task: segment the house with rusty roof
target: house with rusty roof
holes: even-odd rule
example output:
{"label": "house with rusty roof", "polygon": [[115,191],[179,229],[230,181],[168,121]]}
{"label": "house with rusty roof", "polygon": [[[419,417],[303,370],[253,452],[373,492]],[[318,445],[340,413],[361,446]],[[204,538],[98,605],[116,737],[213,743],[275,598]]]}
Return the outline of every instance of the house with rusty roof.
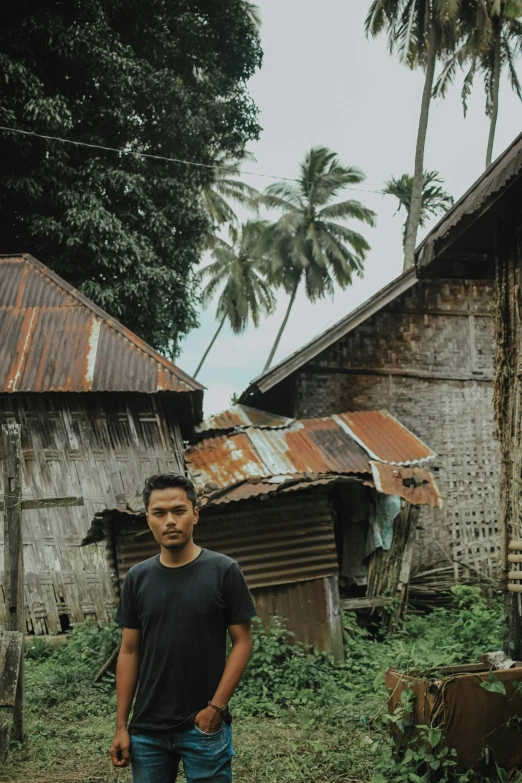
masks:
{"label": "house with rusty roof", "polygon": [[[420,580],[437,568],[436,584],[447,587],[463,578],[490,581],[498,574],[498,532],[500,460],[493,406],[494,367],[494,326],[492,316],[495,283],[493,267],[486,261],[493,234],[475,233],[469,228],[474,200],[484,198],[484,226],[498,217],[489,211],[489,204],[507,187],[506,199],[515,204],[509,185],[521,154],[522,142],[520,136],[444,219],[429,240],[419,246],[417,267],[404,273],[320,335],[252,381],[239,400],[243,404],[285,417],[306,417],[329,416],[338,412],[385,408],[438,453],[432,467],[446,504],[441,515],[425,507],[421,513],[414,562]],[[459,237],[450,246],[444,233],[451,224],[453,236]],[[434,251],[434,246],[444,248],[444,263]],[[460,235],[465,229],[467,243],[464,249]]]}
{"label": "house with rusty roof", "polygon": [[[343,659],[342,609],[376,609],[392,602],[399,616],[408,596],[408,580],[417,518],[421,506],[442,509],[442,500],[429,468],[436,454],[386,411],[345,413],[317,419],[291,420],[238,405],[198,425],[196,438],[185,454],[187,470],[199,490],[200,520],[194,533],[197,544],[229,555],[238,561],[253,594],[260,617],[265,621],[274,615],[284,617],[297,638]],[[83,544],[107,541],[120,584],[131,565],[157,553],[159,548],[146,524],[141,498],[126,509],[108,509],[97,514]]]}
{"label": "house with rusty roof", "polygon": [[[420,277],[436,284],[447,276],[457,255],[466,275],[473,270],[485,280],[495,279],[494,317],[495,329],[495,387],[494,400],[501,455],[499,519],[500,569],[501,584],[505,591],[505,604],[509,625],[509,655],[522,657],[522,524],[521,501],[522,451],[522,220],[522,133],[505,152],[494,162],[432,230],[416,251],[416,263]],[[480,255],[480,265],[475,264],[476,257]],[[482,546],[479,538],[475,546]],[[497,474],[491,478],[497,482]]]}
{"label": "house with rusty roof", "polygon": [[[27,630],[38,634],[55,633],[88,617],[102,624],[111,616],[115,600],[114,587],[104,547],[80,548],[94,513],[109,506],[118,507],[140,490],[144,476],[157,472],[184,471],[183,440],[202,419],[203,387],[38,261],[26,255],[0,256],[0,423],[15,420],[22,425],[24,498],[83,495],[85,507],[25,511],[24,516],[24,553]],[[0,572],[0,628],[5,618],[2,577]],[[0,549],[3,531],[0,525]],[[4,561],[0,551],[0,569]]]}

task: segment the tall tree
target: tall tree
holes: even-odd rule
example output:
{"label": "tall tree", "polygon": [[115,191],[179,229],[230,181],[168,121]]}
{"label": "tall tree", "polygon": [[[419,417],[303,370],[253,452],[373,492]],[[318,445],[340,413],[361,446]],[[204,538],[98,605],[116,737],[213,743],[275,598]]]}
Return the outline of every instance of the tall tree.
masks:
{"label": "tall tree", "polygon": [[353,274],[362,275],[364,262],[369,246],[365,238],[354,230],[336,221],[356,220],[375,226],[375,213],[356,200],[334,201],[345,188],[356,185],[364,180],[364,174],[357,168],[343,166],[334,152],[325,147],[314,147],[307,153],[300,167],[300,175],[297,183],[280,182],[269,186],[260,200],[266,207],[284,213],[264,234],[270,256],[268,274],[273,283],[284,288],[290,295],[290,301],[280,329],[265,366],[265,370],[270,366],[289,318],[300,283],[304,280],[306,296],[313,302],[335,292],[335,285],[344,288],[351,284]]}
{"label": "tall tree", "polygon": [[467,110],[467,102],[476,74],[480,73],[483,77],[486,96],[486,114],[489,118],[490,124],[486,156],[486,168],[491,164],[499,109],[499,96],[502,71],[506,69],[512,88],[522,101],[522,86],[516,70],[516,61],[522,53],[522,0],[467,0],[466,5],[468,12],[459,46],[455,53],[449,57],[435,87],[435,95],[444,95],[448,87],[454,80],[458,66],[465,67],[466,71],[462,89],[462,99],[465,114]]}
{"label": "tall tree", "polygon": [[208,278],[208,282],[202,292],[203,307],[208,306],[220,290],[217,308],[218,328],[203,355],[194,374],[196,378],[227,319],[234,334],[243,334],[251,319],[255,327],[259,327],[260,315],[272,313],[275,303],[274,293],[264,274],[265,260],[260,249],[260,238],[266,229],[266,221],[249,221],[239,228],[231,226],[229,230],[232,242],[228,243],[220,239],[215,242],[211,252],[215,260],[199,272],[198,277],[200,282]]}
{"label": "tall tree", "polygon": [[216,230],[226,223],[237,224],[237,217],[230,203],[231,200],[257,213],[260,194],[256,189],[250,186],[240,179],[241,171],[241,162],[247,160],[255,160],[251,153],[245,152],[242,157],[242,161],[229,160],[225,157],[220,158],[214,167],[214,178],[202,191],[204,204],[210,224],[207,234],[207,245],[210,249],[216,242]]}
{"label": "tall tree", "polygon": [[[212,164],[223,156],[240,157],[248,141],[259,136],[257,111],[247,92],[246,82],[261,63],[259,34],[246,0],[196,0],[165,3],[159,0],[20,0],[5,7],[0,32],[0,64],[2,75],[0,125],[127,151],[121,154],[0,131],[0,228],[4,251],[30,251],[159,350],[166,350],[197,323],[194,269],[200,257],[208,224],[200,193],[212,179]],[[207,164],[210,168],[139,158],[139,152]]]}
{"label": "tall tree", "polygon": [[[445,213],[454,203],[453,197],[444,190],[442,179],[438,171],[425,171],[423,181],[419,222],[421,228],[425,226],[429,219]],[[404,208],[406,214],[406,218],[403,229],[403,244],[405,244],[408,219],[411,203],[413,180],[412,175],[404,174],[398,178],[392,178],[386,182],[382,193],[395,196],[398,200],[399,204],[397,212]]]}
{"label": "tall tree", "polygon": [[398,55],[399,59],[411,68],[422,67],[425,72],[425,78],[418,129],[410,211],[408,215],[408,223],[404,248],[404,269],[413,266],[417,234],[420,220],[424,166],[424,155],[430,108],[437,58],[455,49],[457,35],[460,0],[373,0],[367,16],[365,26],[367,35],[376,36],[386,30],[390,52]]}

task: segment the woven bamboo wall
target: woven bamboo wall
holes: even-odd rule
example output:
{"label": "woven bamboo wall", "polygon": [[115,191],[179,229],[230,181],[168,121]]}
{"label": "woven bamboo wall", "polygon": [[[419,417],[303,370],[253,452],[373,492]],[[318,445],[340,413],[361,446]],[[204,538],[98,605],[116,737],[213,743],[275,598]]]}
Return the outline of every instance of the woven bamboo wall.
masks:
{"label": "woven bamboo wall", "polygon": [[[498,497],[499,459],[492,404],[494,367],[491,309],[493,297],[493,281],[422,280],[317,357],[294,376],[292,415],[300,417],[327,415],[344,410],[386,408],[438,453],[439,457],[432,465],[446,505],[444,513],[423,509],[419,523],[421,527],[413,568],[454,559],[454,575],[479,571],[489,577],[495,576],[498,564]],[[462,568],[462,562],[473,566],[472,570]]]}
{"label": "woven bamboo wall", "polygon": [[[23,494],[35,498],[70,495],[84,495],[85,507],[24,511],[23,524],[26,614],[28,631],[38,634],[56,633],[69,622],[78,622],[88,617],[102,624],[111,616],[114,604],[114,593],[108,569],[105,546],[79,547],[95,512],[108,507],[115,507],[139,493],[145,477],[153,473],[169,471],[183,471],[183,446],[179,429],[167,398],[151,395],[97,394],[0,395],[0,424],[10,419],[21,423],[24,460]],[[3,575],[0,571],[0,628],[5,620]],[[0,569],[3,569],[3,523],[0,527]]]}

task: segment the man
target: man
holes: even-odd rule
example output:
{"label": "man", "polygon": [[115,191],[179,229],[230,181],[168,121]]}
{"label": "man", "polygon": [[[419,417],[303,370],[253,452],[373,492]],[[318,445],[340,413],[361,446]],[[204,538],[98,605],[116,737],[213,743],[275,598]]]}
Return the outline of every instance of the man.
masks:
{"label": "man", "polygon": [[[143,495],[148,524],[160,548],[160,554],[132,567],[126,576],[116,617],[123,630],[116,676],[117,704],[117,725],[110,753],[114,767],[132,766],[133,783],[173,783],[176,779],[181,758],[188,783],[230,783],[233,751],[228,703],[246,668],[252,649],[251,619],[256,613],[249,591],[238,564],[230,558],[199,547],[193,542],[193,530],[199,519],[194,485],[183,476],[167,474],[153,476],[146,480]],[[233,643],[226,660],[226,629]],[[129,729],[127,723],[137,686],[137,696]]]}

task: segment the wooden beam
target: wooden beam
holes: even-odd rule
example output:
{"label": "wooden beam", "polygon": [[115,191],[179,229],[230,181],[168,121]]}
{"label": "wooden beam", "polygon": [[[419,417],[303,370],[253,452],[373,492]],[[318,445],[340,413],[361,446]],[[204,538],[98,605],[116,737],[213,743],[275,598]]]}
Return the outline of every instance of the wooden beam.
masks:
{"label": "wooden beam", "polygon": [[4,636],[2,647],[0,651],[0,709],[4,710],[0,714],[0,762],[5,762],[10,744],[12,740],[22,741],[23,737],[23,714],[22,710],[23,686],[24,635],[17,631],[7,631]]}
{"label": "wooden beam", "polygon": [[341,608],[346,611],[354,611],[382,607],[391,604],[393,599],[380,596],[373,597],[364,597],[348,599],[341,599],[340,604]]}
{"label": "wooden beam", "polygon": [[510,541],[508,545],[508,549],[511,551],[518,551],[522,550],[522,541],[521,541],[514,540]]}
{"label": "wooden beam", "polygon": [[335,575],[324,578],[327,614],[327,618],[330,634],[330,650],[336,664],[343,664],[345,660],[343,629],[338,582],[338,577]]}
{"label": "wooden beam", "polygon": [[5,550],[4,561],[7,621],[7,630],[25,632],[24,614],[22,518],[21,453],[21,428],[19,424],[11,422],[2,427],[3,453],[4,532]]}
{"label": "wooden beam", "polygon": [[[47,498],[39,499],[26,499],[21,501],[22,510],[57,508],[79,506],[84,506],[84,500],[82,496],[72,496],[70,497]],[[4,508],[4,502],[0,500],[0,512],[3,512]]]}
{"label": "wooden beam", "polygon": [[18,685],[20,661],[23,655],[24,645],[24,636],[19,632],[8,631],[4,634],[2,646],[0,650],[0,708],[14,708],[16,701],[16,694]]}
{"label": "wooden beam", "polygon": [[[23,633],[25,629],[25,616],[22,523],[22,475],[21,426],[14,422],[10,422],[2,427],[3,457],[4,530],[4,585],[7,615],[7,631],[19,632],[23,651]],[[22,741],[24,736],[23,712],[24,686],[23,653],[22,653],[17,683],[16,698],[12,718],[12,740]],[[4,735],[11,732],[4,720],[2,731]]]}
{"label": "wooden beam", "polygon": [[118,658],[121,645],[117,645],[117,646],[113,651],[110,656],[100,669],[96,675],[94,681],[96,683],[101,681],[105,675],[111,668],[111,667],[115,666]]}

